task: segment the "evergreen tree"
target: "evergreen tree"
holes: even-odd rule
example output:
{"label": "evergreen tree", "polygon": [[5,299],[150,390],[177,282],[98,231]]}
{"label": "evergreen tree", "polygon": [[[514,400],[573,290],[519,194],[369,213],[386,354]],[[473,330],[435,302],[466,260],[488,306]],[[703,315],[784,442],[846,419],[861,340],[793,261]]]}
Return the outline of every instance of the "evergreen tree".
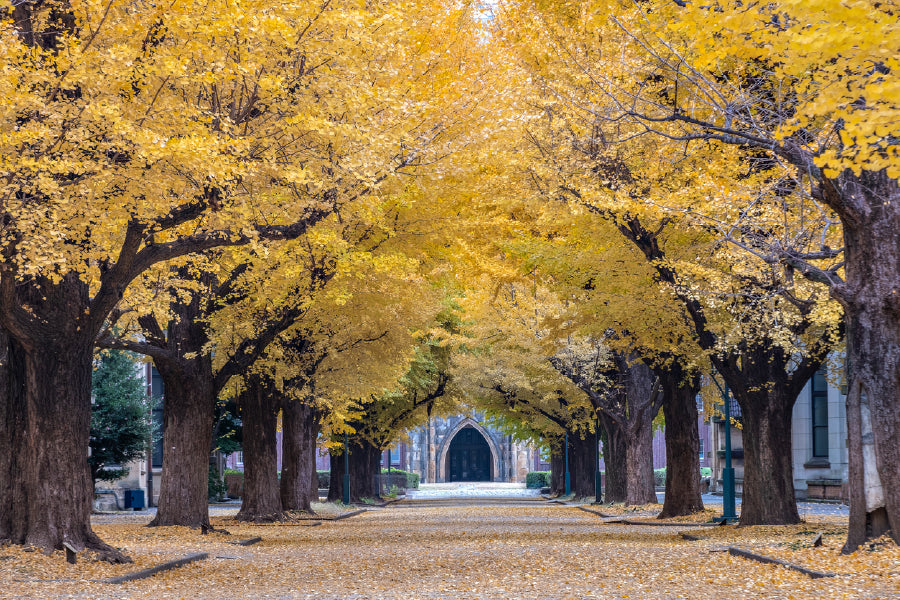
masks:
{"label": "evergreen tree", "polygon": [[91,455],[89,459],[92,480],[95,484],[98,480],[113,481],[127,475],[128,469],[124,465],[144,454],[151,434],[151,426],[149,418],[150,400],[145,391],[143,382],[136,371],[133,355],[125,351],[111,350],[102,354],[95,364],[92,379],[92,404],[90,441]]}

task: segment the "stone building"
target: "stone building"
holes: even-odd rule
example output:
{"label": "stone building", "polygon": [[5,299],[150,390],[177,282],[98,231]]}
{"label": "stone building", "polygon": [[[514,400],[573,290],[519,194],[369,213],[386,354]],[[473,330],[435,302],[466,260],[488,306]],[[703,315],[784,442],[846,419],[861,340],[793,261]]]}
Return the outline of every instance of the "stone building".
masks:
{"label": "stone building", "polygon": [[547,467],[541,462],[540,453],[536,448],[514,441],[512,437],[488,426],[477,416],[456,415],[449,417],[432,417],[428,423],[408,433],[410,442],[399,449],[398,462],[404,463],[406,470],[418,473],[423,482],[483,481],[504,482],[524,482],[527,472]]}

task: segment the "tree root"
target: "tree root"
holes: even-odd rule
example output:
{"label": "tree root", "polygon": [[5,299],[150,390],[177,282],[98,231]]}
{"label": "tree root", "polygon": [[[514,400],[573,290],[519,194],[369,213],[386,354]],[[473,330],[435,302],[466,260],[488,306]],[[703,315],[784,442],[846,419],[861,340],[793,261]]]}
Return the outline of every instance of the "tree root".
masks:
{"label": "tree root", "polygon": [[269,514],[243,514],[239,513],[235,518],[236,521],[247,522],[256,524],[277,523],[291,522],[296,520],[289,512],[283,511],[279,511]]}
{"label": "tree root", "polygon": [[131,558],[119,550],[102,541],[96,534],[90,533],[85,543],[84,551],[86,556],[95,561],[102,561],[114,564],[124,564],[134,562]]}

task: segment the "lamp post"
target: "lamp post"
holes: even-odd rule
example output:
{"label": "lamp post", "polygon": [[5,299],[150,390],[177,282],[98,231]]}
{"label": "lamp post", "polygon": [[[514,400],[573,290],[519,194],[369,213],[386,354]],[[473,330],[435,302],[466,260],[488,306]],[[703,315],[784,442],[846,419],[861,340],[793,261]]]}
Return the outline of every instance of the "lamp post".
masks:
{"label": "lamp post", "polygon": [[598,504],[602,503],[602,477],[599,465],[599,461],[600,455],[599,451],[600,439],[600,420],[598,415],[595,426],[595,442],[594,449],[596,453],[595,458],[595,503]]}
{"label": "lamp post", "polygon": [[732,466],[731,432],[730,421],[730,394],[726,383],[724,390],[714,377],[713,380],[718,388],[723,398],[724,406],[725,461],[725,467],[723,471],[723,513],[721,517],[715,520],[722,522],[732,522],[737,521],[735,495],[735,481],[734,470]]}
{"label": "lamp post", "polygon": [[350,504],[350,486],[349,463],[349,450],[348,433],[345,431],[344,458],[343,494],[343,502],[346,506]]}
{"label": "lamp post", "polygon": [[565,436],[565,495],[568,496],[571,494],[571,479],[569,467],[569,455],[568,448],[569,450],[568,439],[568,434],[566,431]]}

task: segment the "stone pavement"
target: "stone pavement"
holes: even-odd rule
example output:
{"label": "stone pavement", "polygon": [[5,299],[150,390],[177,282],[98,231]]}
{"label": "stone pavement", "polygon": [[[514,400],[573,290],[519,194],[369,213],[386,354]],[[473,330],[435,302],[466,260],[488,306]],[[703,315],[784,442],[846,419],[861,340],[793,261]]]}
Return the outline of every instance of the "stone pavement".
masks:
{"label": "stone pavement", "polygon": [[[818,502],[798,502],[797,505],[799,515],[802,519],[809,515],[842,516],[849,518],[849,506],[841,504]],[[710,494],[703,494],[702,499],[705,506],[710,507],[718,505],[721,506],[723,502],[722,496]],[[741,499],[736,497],[736,505],[738,514],[740,514],[740,509]],[[664,493],[656,493],[660,503],[662,503],[664,498]]]}
{"label": "stone pavement", "polygon": [[540,489],[527,489],[524,483],[472,482],[455,482],[451,483],[422,483],[417,490],[407,490],[406,500],[425,499],[472,498],[537,498],[540,494]]}

